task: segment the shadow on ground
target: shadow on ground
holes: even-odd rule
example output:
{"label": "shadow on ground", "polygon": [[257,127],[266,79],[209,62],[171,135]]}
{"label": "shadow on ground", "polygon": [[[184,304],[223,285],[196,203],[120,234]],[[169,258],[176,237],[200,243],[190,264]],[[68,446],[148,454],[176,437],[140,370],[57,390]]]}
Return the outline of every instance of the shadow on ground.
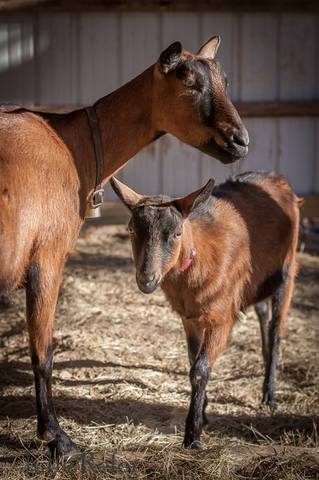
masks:
{"label": "shadow on ground", "polygon": [[[135,425],[142,424],[149,428],[158,430],[163,433],[173,433],[174,425],[183,426],[187,413],[186,409],[170,405],[158,403],[149,403],[138,400],[125,399],[109,400],[59,395],[55,397],[55,405],[57,414],[87,426],[93,422],[100,424],[125,424],[129,418]],[[271,416],[257,413],[254,415],[209,415],[209,424],[207,429],[226,437],[235,437],[256,443],[263,436],[278,442],[284,433],[296,433],[311,436],[315,428],[319,426],[319,418],[315,416],[289,415],[276,414]],[[0,399],[0,417],[12,419],[25,419],[35,415],[35,398],[31,395],[18,396],[14,395],[9,395]]]}

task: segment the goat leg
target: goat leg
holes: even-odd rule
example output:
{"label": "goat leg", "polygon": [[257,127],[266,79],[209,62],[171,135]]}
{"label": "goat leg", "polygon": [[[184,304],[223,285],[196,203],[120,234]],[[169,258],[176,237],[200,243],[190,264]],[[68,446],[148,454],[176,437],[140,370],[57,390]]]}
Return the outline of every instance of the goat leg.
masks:
{"label": "goat leg", "polygon": [[210,369],[207,350],[203,349],[198,356],[192,366],[190,372],[190,380],[192,388],[191,401],[188,415],[186,421],[184,442],[184,446],[188,448],[198,448],[201,434],[204,422],[204,410],[206,395],[205,389],[209,378]]}
{"label": "goat leg", "polygon": [[52,457],[58,458],[64,455],[71,455],[79,451],[77,447],[59,425],[53,404],[51,384],[53,356],[52,335],[54,314],[61,280],[62,262],[57,263],[51,258],[49,263],[34,263],[28,268],[26,287],[27,319],[30,339],[31,356],[35,382],[38,428],[38,434],[40,438],[48,442],[48,446]]}
{"label": "goat leg", "polygon": [[185,428],[184,446],[190,448],[198,448],[200,445],[200,437],[203,426],[207,420],[205,414],[205,410],[207,402],[206,392],[206,388],[209,378],[211,367],[215,361],[218,355],[226,346],[231,330],[233,323],[233,319],[230,314],[228,319],[222,319],[218,322],[212,318],[207,320],[205,323],[193,320],[191,323],[183,320],[185,330],[192,333],[193,338],[197,329],[197,344],[200,345],[199,350],[194,360],[190,370],[190,380],[192,389],[191,394],[191,400]]}
{"label": "goat leg", "polygon": [[283,270],[282,275],[283,280],[276,293],[272,297],[272,317],[269,326],[269,354],[266,366],[265,377],[263,387],[263,395],[262,402],[266,404],[272,413],[276,408],[275,392],[276,380],[276,375],[280,338],[283,334],[285,321],[291,300],[294,281],[294,274],[290,275],[295,267],[294,264],[286,266]]}
{"label": "goat leg", "polygon": [[268,300],[266,300],[255,304],[255,310],[259,320],[262,342],[262,350],[265,367],[267,365],[269,352],[269,304]]}

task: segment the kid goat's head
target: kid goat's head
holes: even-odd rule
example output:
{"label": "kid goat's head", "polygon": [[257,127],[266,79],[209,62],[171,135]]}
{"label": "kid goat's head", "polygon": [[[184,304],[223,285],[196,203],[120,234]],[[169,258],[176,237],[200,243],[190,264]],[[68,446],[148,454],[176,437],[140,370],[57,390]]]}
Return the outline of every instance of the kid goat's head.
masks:
{"label": "kid goat's head", "polygon": [[162,196],[149,197],[140,195],[113,177],[111,181],[112,188],[121,200],[131,212],[131,216],[128,227],[130,235],[136,271],[136,281],[141,291],[145,293],[152,293],[164,278],[167,273],[174,269],[181,274],[187,269],[194,253],[192,246],[191,229],[187,228],[188,218],[201,213],[205,208],[213,190],[214,183],[212,179],[202,188],[182,198],[174,199]]}
{"label": "kid goat's head", "polygon": [[227,79],[219,63],[215,58],[220,42],[220,36],[215,36],[202,46],[196,56],[184,50],[180,42],[175,42],[163,51],[154,69],[154,87],[153,120],[157,130],[171,133],[182,141],[193,146],[225,163],[230,163],[247,155],[249,140],[247,131],[241,120],[237,111],[227,95]]}

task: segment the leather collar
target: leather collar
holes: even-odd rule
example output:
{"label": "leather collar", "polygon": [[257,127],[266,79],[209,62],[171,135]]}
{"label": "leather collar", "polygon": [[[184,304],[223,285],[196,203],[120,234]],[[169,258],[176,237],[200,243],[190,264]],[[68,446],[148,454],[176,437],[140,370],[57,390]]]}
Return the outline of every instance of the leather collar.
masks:
{"label": "leather collar", "polygon": [[88,106],[85,110],[88,117],[94,149],[95,154],[96,168],[96,173],[95,188],[90,200],[90,205],[92,209],[96,208],[102,204],[103,202],[104,191],[102,187],[103,174],[104,170],[104,158],[103,151],[100,128],[99,123],[95,110],[93,106]]}

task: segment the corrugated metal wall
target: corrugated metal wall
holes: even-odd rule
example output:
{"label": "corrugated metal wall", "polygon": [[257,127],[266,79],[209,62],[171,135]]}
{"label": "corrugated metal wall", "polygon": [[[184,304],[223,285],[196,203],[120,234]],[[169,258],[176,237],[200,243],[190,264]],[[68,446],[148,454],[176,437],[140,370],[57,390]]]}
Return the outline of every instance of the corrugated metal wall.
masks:
{"label": "corrugated metal wall", "polygon": [[[132,78],[155,61],[162,50],[175,40],[181,40],[185,48],[195,52],[212,34],[219,34],[223,37],[219,55],[231,84],[231,95],[234,100],[292,100],[319,98],[319,16],[306,14],[151,13],[86,13],[82,14],[47,14],[0,17],[0,101],[31,105],[81,105],[91,103]],[[319,193],[319,118],[255,118],[246,120],[251,139],[250,155],[243,163],[226,167],[170,136],[166,136],[148,147],[134,158],[121,173],[123,179],[132,186],[145,193],[165,192],[179,195],[195,188],[212,175],[221,181],[228,173],[253,169],[275,169],[287,175],[298,193]],[[113,198],[108,189],[108,198]]]}

